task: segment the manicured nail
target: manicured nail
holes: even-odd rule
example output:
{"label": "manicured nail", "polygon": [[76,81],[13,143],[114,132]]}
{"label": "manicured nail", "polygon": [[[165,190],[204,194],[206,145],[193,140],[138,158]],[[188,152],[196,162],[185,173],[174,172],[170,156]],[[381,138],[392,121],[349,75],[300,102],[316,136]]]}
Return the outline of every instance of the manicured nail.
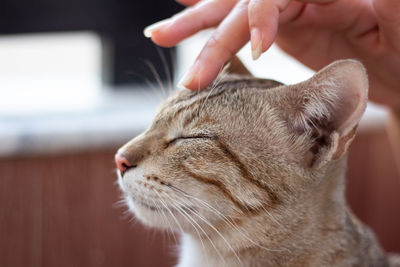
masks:
{"label": "manicured nail", "polygon": [[189,89],[186,87],[190,84],[194,77],[194,73],[193,75],[190,71],[187,71],[179,81],[177,85],[178,89]]}
{"label": "manicured nail", "polygon": [[251,42],[252,56],[253,60],[257,60],[261,55],[263,51],[262,50],[262,40],[260,31],[256,28],[253,28],[251,31]]}
{"label": "manicured nail", "polygon": [[165,19],[148,26],[143,30],[143,33],[145,37],[150,38],[152,37],[152,33],[158,30],[162,27],[169,23],[170,21],[170,19]]}
{"label": "manicured nail", "polygon": [[179,81],[177,84],[177,87],[180,89],[190,89],[186,87],[193,81],[193,80],[195,76],[195,73],[197,73],[198,67],[198,63],[196,62],[183,76]]}

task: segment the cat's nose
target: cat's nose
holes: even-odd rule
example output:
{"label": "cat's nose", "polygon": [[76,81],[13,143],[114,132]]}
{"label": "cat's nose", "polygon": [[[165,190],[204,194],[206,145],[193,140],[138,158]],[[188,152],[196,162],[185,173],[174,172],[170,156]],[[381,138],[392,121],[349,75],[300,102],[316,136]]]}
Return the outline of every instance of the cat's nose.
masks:
{"label": "cat's nose", "polygon": [[128,160],[126,157],[121,154],[117,153],[115,156],[115,162],[117,166],[117,167],[121,173],[122,176],[126,170],[130,167],[132,167],[132,165]]}

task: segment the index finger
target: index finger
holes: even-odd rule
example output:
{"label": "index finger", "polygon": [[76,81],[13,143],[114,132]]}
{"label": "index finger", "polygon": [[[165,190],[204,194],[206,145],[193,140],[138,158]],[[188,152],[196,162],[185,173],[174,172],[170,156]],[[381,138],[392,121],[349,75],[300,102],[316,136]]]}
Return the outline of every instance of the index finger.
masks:
{"label": "index finger", "polygon": [[242,0],[237,4],[229,14],[222,22],[212,36],[208,41],[200,53],[194,64],[177,85],[193,90],[200,90],[206,88],[216,77],[226,63],[235,54],[244,46],[249,39],[247,0]]}

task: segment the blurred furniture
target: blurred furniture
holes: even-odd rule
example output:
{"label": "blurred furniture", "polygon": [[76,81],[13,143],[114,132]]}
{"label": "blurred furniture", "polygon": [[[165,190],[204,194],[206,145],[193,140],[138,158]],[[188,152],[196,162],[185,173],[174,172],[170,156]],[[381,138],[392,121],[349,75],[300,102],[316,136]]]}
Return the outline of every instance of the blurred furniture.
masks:
{"label": "blurred furniture", "polygon": [[153,72],[146,66],[145,61],[151,62],[163,81],[171,77],[165,70],[167,66],[171,73],[173,70],[173,55],[170,49],[157,48],[148,40],[142,34],[144,27],[157,21],[168,17],[183,8],[174,1],[167,1],[149,0],[143,1],[121,0],[39,0],[31,1],[9,0],[1,0],[0,5],[0,36],[6,34],[77,31],[93,31],[101,35],[103,50],[103,80],[112,85],[118,85],[143,82],[143,77],[153,80]]}
{"label": "blurred furniture", "polygon": [[146,267],[174,266],[174,249],[171,249],[168,237],[146,230],[139,224],[131,220],[132,216],[124,214],[126,208],[118,207],[119,193],[117,187],[113,159],[114,150],[68,154],[57,156],[46,156],[31,158],[18,158],[0,160],[0,266],[14,267],[47,266],[69,267],[74,266],[90,267],[95,266]]}
{"label": "blurred furniture", "polygon": [[382,128],[360,131],[350,149],[348,170],[347,175],[347,199],[356,214],[361,220],[369,225],[375,231],[384,247],[388,251],[394,251],[400,253],[400,184],[400,173],[394,160],[394,155],[390,145],[386,131]]}
{"label": "blurred furniture", "polygon": [[[98,266],[139,267],[172,267],[176,262],[177,251],[172,238],[145,227],[123,214],[126,209],[114,205],[120,200],[114,170],[113,155],[116,147],[111,149],[69,152],[59,155],[25,156],[12,157],[0,159],[0,266],[15,267],[33,267],[46,266],[69,267],[73,266],[92,267]],[[381,128],[361,131],[353,144],[350,151],[348,177],[348,199],[356,214],[374,229],[386,250],[400,252],[400,193],[400,176],[395,168],[385,130]]]}

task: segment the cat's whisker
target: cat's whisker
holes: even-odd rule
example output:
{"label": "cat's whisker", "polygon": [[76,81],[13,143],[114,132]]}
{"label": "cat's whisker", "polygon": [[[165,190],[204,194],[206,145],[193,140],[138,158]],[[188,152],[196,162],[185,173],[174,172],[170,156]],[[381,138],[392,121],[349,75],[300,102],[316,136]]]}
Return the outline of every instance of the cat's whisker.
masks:
{"label": "cat's whisker", "polygon": [[[203,110],[208,99],[212,94],[218,86],[217,86],[222,79],[224,75],[225,74],[221,73],[212,84],[208,94],[204,100],[200,109],[199,110],[198,114],[202,113]],[[223,65],[218,72],[221,72],[224,67]]]}
{"label": "cat's whisker", "polygon": [[[201,243],[204,255],[206,259],[207,263],[207,265],[209,265],[208,262],[207,251],[204,244],[203,239],[201,236],[201,235],[197,228],[198,227],[200,228],[203,233],[209,240],[212,245],[217,252],[217,254],[220,254],[216,247],[214,246],[212,242],[208,236],[205,232],[200,225],[198,225],[196,221],[183,209],[178,205],[174,205],[174,208],[190,223],[195,230]],[[165,194],[170,200],[172,200],[172,203],[175,203],[169,195]],[[195,224],[194,226],[195,223],[197,226],[196,228]]]}
{"label": "cat's whisker", "polygon": [[[207,98],[204,98],[203,102],[198,112],[198,116],[199,114],[199,117],[202,112],[204,108],[205,104],[207,101],[209,97],[216,88],[215,83],[212,83],[211,88],[209,91],[209,92],[206,97]],[[198,90],[200,90],[200,84],[198,86]],[[218,80],[219,79],[219,75],[216,79]],[[199,82],[200,82],[200,78],[202,77],[199,77]]]}
{"label": "cat's whisker", "polygon": [[126,207],[126,200],[123,198],[119,199],[121,200],[116,201],[113,205],[114,208]]}
{"label": "cat's whisker", "polygon": [[172,227],[170,222],[164,212],[161,211],[161,208],[159,204],[153,199],[151,199],[153,203],[156,208],[157,213],[161,215],[162,216],[164,221],[166,222],[167,226],[167,232],[169,237],[171,234],[176,244],[178,243],[175,234],[175,232]]}
{"label": "cat's whisker", "polygon": [[154,66],[154,64],[148,60],[144,60],[145,63],[152,73],[154,77],[154,78],[157,82],[157,85],[158,83],[160,89],[164,96],[166,98],[168,95],[162,82],[161,78],[156,69]]}
{"label": "cat's whisker", "polygon": [[[197,203],[201,205],[213,213],[221,218],[224,222],[230,226],[239,233],[248,241],[254,245],[262,249],[269,251],[284,251],[284,249],[281,250],[268,248],[257,243],[250,238],[237,227],[234,223],[229,220],[229,218],[224,215],[207,202],[189,194],[182,190],[172,185],[168,185],[169,187],[177,192],[178,192],[187,198],[197,201]],[[230,216],[228,217],[232,218],[234,217]]]}
{"label": "cat's whisker", "polygon": [[201,114],[209,97],[213,92],[214,91],[216,87],[213,87],[209,92],[203,102],[199,110],[198,114]]}
{"label": "cat's whisker", "polygon": [[239,262],[241,262],[241,261],[239,257],[236,252],[231,245],[226,239],[223,234],[205,218],[201,215],[196,212],[194,212],[192,213],[205,223],[218,234],[228,247],[233,253]]}
{"label": "cat's whisker", "polygon": [[131,71],[130,70],[129,74],[134,76],[143,81],[151,90],[151,94],[147,92],[149,91],[147,90],[140,93],[144,93],[147,98],[152,99],[153,99],[155,95],[160,101],[161,101],[165,100],[166,96],[165,95],[159,87],[154,85],[148,78],[144,77],[138,73]]}
{"label": "cat's whisker", "polygon": [[[186,212],[181,208],[179,207],[178,211],[181,210],[185,213],[187,217],[184,216],[186,219],[192,222],[197,225],[197,226],[203,234],[207,238],[211,245],[214,249],[219,257],[220,257],[224,264],[225,266],[226,264],[225,259],[214,243],[209,236],[201,226],[197,223],[195,219],[194,219]],[[199,233],[196,231],[198,233],[199,237],[200,240],[203,246],[204,246],[200,233]],[[194,228],[196,229],[196,227],[194,227],[192,223],[191,223]],[[206,257],[206,258],[208,262],[208,258]],[[181,211],[180,213],[182,214]],[[207,256],[206,254],[204,255]],[[176,201],[175,199],[174,201]],[[181,203],[180,204],[181,206]],[[178,208],[178,205],[177,206]],[[205,247],[204,248],[205,250]]]}
{"label": "cat's whisker", "polygon": [[157,191],[153,191],[158,195],[159,199],[158,199],[164,207],[169,213],[176,223],[181,233],[184,233],[183,229],[181,225],[173,213],[168,206],[162,199],[162,198],[158,192]]}
{"label": "cat's whisker", "polygon": [[[179,188],[173,187],[175,189],[179,192],[180,192],[185,195],[184,196],[192,199],[197,201],[199,203],[198,204],[202,205],[208,210],[220,217],[221,219],[235,230],[241,234],[246,240],[250,242],[254,245],[262,249],[269,251],[282,251],[284,250],[280,250],[268,248],[261,245],[254,241],[250,238],[237,227],[234,223],[229,220],[229,218],[224,215],[207,202],[196,197],[192,196],[181,190]],[[232,218],[231,216],[228,217]]]}
{"label": "cat's whisker", "polygon": [[[235,224],[230,221],[229,220],[229,219],[217,210],[204,201],[203,202],[205,203],[199,203],[204,205],[207,204],[209,205],[209,210],[213,212],[218,216],[223,219],[223,221],[229,225],[235,230],[239,233],[240,233],[242,237],[243,237],[252,244],[264,250],[271,251],[285,251],[282,249],[272,249],[261,245],[253,240],[240,230],[240,228]],[[197,199],[197,201],[201,201],[203,200]],[[231,216],[230,216],[231,218],[233,217]]]}
{"label": "cat's whisker", "polygon": [[[132,226],[134,226],[138,224],[139,222],[136,218],[134,214],[128,209],[129,210],[126,210],[123,214],[127,215],[126,216],[124,219],[128,219],[128,223]],[[128,215],[129,215],[131,216],[128,217]]]}
{"label": "cat's whisker", "polygon": [[283,225],[269,212],[262,204],[261,207],[266,214],[270,217],[272,221],[276,223],[278,226],[283,227]]}
{"label": "cat's whisker", "polygon": [[144,82],[147,84],[150,89],[151,87],[151,93],[145,91],[145,97],[149,98],[150,99],[155,97],[153,96],[157,96],[157,98],[161,101],[163,101],[166,97],[165,93],[158,87],[153,84],[149,79],[143,77]]}
{"label": "cat's whisker", "polygon": [[113,208],[121,208],[125,209],[122,212],[122,216],[119,217],[124,220],[128,220],[130,223],[134,217],[134,215],[129,208],[127,204],[127,201],[125,197],[121,195],[120,200],[119,200],[113,204]]}
{"label": "cat's whisker", "polygon": [[[184,195],[184,196],[193,200],[196,200],[198,203],[206,208],[206,210],[210,211],[218,216],[226,223],[231,226],[235,229],[239,231],[242,235],[244,235],[237,227],[237,226],[233,224],[229,219],[230,218],[237,218],[233,216],[229,216],[229,218],[223,214],[211,205],[204,201],[196,197],[192,196],[181,190],[171,185],[171,187]],[[195,204],[191,201],[190,199],[191,203]]]}
{"label": "cat's whisker", "polygon": [[[169,87],[169,91],[167,87],[167,94],[171,91],[173,90],[172,75],[168,65],[167,60],[163,52],[160,47],[157,46],[155,47],[160,58],[162,62],[164,70],[165,75],[166,75],[167,80],[167,84]],[[171,58],[172,59],[173,59],[172,55]]]}

